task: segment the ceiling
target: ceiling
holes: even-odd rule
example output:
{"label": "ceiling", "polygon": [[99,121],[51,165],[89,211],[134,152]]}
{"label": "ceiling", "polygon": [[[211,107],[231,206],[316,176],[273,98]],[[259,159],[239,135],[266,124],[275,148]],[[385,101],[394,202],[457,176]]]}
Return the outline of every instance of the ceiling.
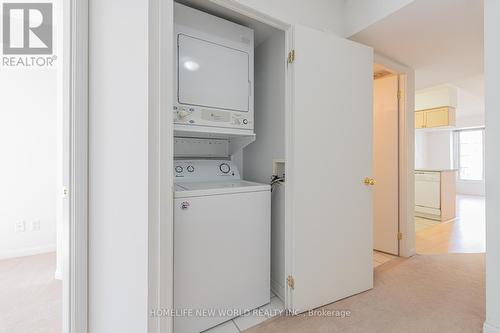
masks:
{"label": "ceiling", "polygon": [[467,80],[471,77],[480,77],[483,73],[483,0],[415,0],[414,2],[351,37],[355,41],[371,46],[378,52],[415,69],[416,77],[416,88],[421,89],[441,84],[457,84],[466,81],[465,85],[476,93],[481,93],[482,80]]}

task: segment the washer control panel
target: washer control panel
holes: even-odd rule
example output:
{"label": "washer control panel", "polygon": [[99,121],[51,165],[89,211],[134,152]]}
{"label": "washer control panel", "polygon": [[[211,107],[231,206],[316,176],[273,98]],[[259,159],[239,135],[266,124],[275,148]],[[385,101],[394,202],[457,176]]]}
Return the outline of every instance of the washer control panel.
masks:
{"label": "washer control panel", "polygon": [[237,167],[232,161],[228,160],[174,160],[174,177],[175,181],[218,181],[223,179],[234,180],[241,180],[240,175]]}

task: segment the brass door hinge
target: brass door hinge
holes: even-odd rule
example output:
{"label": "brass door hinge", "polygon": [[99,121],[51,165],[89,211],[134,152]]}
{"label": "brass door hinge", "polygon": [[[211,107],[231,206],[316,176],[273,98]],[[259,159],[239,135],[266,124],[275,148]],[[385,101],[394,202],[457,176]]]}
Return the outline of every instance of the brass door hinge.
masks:
{"label": "brass door hinge", "polygon": [[295,58],[295,50],[291,50],[288,54],[288,59],[287,59],[289,64],[294,62]]}
{"label": "brass door hinge", "polygon": [[402,240],[403,238],[403,234],[400,232],[399,231],[397,238],[399,239],[397,240]]}
{"label": "brass door hinge", "polygon": [[402,91],[400,90],[398,90],[397,95],[398,100],[400,100],[402,97]]}
{"label": "brass door hinge", "polygon": [[287,278],[287,284],[290,289],[294,289],[294,280],[293,276],[289,275]]}

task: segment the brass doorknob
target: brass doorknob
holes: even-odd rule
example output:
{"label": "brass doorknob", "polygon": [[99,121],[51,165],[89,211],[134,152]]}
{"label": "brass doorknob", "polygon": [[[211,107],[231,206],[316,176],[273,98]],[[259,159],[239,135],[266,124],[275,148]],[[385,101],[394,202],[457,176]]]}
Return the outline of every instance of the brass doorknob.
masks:
{"label": "brass doorknob", "polygon": [[372,186],[376,184],[376,182],[373,178],[369,178],[367,176],[364,180],[364,184],[367,185]]}

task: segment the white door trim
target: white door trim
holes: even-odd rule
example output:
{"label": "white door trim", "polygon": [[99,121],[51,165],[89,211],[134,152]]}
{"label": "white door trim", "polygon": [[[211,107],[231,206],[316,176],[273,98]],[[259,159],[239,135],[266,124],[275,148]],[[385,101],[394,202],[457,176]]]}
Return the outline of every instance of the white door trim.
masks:
{"label": "white door trim", "polygon": [[225,8],[268,25],[280,30],[287,31],[291,28],[291,24],[285,22],[264,13],[256,10],[252,8],[234,0],[208,0],[211,2]]}
{"label": "white door trim", "polygon": [[414,127],[414,69],[379,54],[375,53],[374,58],[374,62],[384,66],[397,72],[400,76],[400,89],[402,93],[400,101],[399,126],[399,230],[402,235],[399,245],[399,255],[403,257],[410,257],[416,253],[415,244],[414,215],[414,136],[415,132]]}
{"label": "white door trim", "polygon": [[63,226],[63,332],[76,333],[88,333],[88,208],[88,0],[69,0],[64,9],[64,86],[64,109],[69,115],[69,174],[69,222]]}
{"label": "white door trim", "polygon": [[149,138],[148,159],[148,173],[149,177],[148,190],[148,280],[148,332],[173,332],[173,318],[161,311],[173,309],[173,170],[173,124],[171,116],[171,108],[173,104],[173,0],[149,0],[149,81],[148,134]]}

